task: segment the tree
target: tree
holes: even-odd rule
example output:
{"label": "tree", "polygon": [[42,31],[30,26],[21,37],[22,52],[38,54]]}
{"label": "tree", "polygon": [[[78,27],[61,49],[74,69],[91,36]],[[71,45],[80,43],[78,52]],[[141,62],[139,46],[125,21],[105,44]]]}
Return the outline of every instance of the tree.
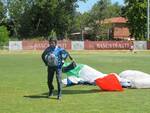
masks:
{"label": "tree", "polygon": [[4,26],[0,26],[0,47],[1,47],[8,43],[9,39],[9,34],[6,27]]}
{"label": "tree", "polygon": [[21,0],[7,0],[9,1],[8,4],[10,19],[11,25],[15,27],[10,27],[13,28],[14,28],[14,32],[15,36],[17,36],[21,38],[23,37],[25,38],[41,36],[48,36],[50,31],[54,30],[59,37],[63,37],[65,34],[65,33],[70,31],[71,25],[73,20],[76,3],[79,0]]}
{"label": "tree", "polygon": [[73,24],[72,25],[71,32],[77,32],[82,31],[80,30],[86,27],[90,26],[89,23],[91,23],[91,18],[90,14],[86,12],[82,14],[78,12],[77,11],[73,19]]}
{"label": "tree", "polygon": [[[116,17],[121,15],[121,6],[117,3],[112,4],[110,0],[99,0],[92,8],[89,12],[87,12],[82,15],[81,16],[81,25],[85,27],[89,27],[92,28],[92,34],[93,34],[97,35],[96,39],[93,40],[104,40],[108,39],[108,36],[105,34],[108,33],[108,29],[112,26],[108,25],[105,25],[101,24],[101,21],[107,18]],[[103,36],[104,35],[106,36]]]}
{"label": "tree", "polygon": [[147,4],[147,0],[125,0],[125,7],[123,9],[123,15],[128,18],[128,24],[131,34],[132,37],[135,37],[136,40],[141,40],[146,39],[146,35],[145,34],[147,30],[146,28],[147,18],[146,14]]}
{"label": "tree", "polygon": [[22,15],[24,14],[26,9],[27,9],[26,6],[28,6],[24,4],[27,3],[25,1],[15,0],[7,0],[7,7],[9,16],[9,20],[8,24],[9,28],[11,28],[13,32],[13,36],[15,37],[19,37],[20,36],[19,31],[22,26],[21,25],[21,21],[20,23]]}
{"label": "tree", "polygon": [[4,22],[6,17],[6,9],[3,2],[1,0],[0,2],[0,24],[1,26]]}
{"label": "tree", "polygon": [[76,7],[78,7],[77,2],[78,1],[84,1],[84,2],[87,0],[66,0],[59,2],[59,4],[57,8],[55,13],[56,21],[55,20],[56,24],[55,22],[56,28],[55,26],[56,30],[55,29],[56,33],[60,35],[60,37],[63,37],[67,34],[65,33],[69,34],[73,31],[77,31],[75,30],[79,28],[75,28],[80,26],[75,26],[77,25],[73,24],[77,22],[75,21],[80,22],[76,19],[78,18],[77,14],[78,15],[76,11]]}

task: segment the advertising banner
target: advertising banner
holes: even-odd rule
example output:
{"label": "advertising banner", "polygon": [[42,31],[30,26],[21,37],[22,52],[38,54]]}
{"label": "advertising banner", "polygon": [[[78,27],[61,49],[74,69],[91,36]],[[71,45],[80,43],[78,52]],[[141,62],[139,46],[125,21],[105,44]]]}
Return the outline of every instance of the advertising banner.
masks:
{"label": "advertising banner", "polygon": [[134,49],[137,50],[147,50],[147,42],[145,41],[134,41]]}
{"label": "advertising banner", "polygon": [[18,50],[22,50],[22,41],[9,41],[9,50],[13,51]]}
{"label": "advertising banner", "polygon": [[86,51],[87,50],[126,50],[130,49],[131,44],[127,41],[85,41],[84,46]]}
{"label": "advertising banner", "polygon": [[84,50],[84,41],[72,41],[72,50]]}

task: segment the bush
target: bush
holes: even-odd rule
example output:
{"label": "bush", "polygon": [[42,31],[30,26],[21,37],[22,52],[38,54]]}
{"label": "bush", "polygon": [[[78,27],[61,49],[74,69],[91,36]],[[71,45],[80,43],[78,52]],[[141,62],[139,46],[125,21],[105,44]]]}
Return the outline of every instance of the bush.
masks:
{"label": "bush", "polygon": [[4,26],[0,26],[0,47],[2,47],[7,44],[8,44],[9,38],[9,34],[7,28]]}

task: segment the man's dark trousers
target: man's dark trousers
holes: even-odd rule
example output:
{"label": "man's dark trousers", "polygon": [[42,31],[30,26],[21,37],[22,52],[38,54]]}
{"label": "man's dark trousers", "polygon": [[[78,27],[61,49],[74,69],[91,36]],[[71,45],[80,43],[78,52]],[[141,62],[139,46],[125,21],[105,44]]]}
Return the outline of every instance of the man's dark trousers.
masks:
{"label": "man's dark trousers", "polygon": [[54,74],[56,73],[56,77],[58,89],[58,97],[61,97],[62,89],[62,79],[61,81],[62,77],[62,69],[60,69],[56,67],[49,67],[48,65],[48,76],[47,81],[50,95],[52,93],[54,88],[53,83]]}

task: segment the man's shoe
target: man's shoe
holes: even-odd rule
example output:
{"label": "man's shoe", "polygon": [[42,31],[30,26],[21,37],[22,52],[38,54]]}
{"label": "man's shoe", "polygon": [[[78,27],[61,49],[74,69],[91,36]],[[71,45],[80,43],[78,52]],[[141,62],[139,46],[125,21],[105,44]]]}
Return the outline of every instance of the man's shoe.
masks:
{"label": "man's shoe", "polygon": [[49,92],[48,97],[49,98],[53,96],[53,92]]}
{"label": "man's shoe", "polygon": [[61,100],[62,98],[63,97],[59,96],[58,95],[57,100]]}

